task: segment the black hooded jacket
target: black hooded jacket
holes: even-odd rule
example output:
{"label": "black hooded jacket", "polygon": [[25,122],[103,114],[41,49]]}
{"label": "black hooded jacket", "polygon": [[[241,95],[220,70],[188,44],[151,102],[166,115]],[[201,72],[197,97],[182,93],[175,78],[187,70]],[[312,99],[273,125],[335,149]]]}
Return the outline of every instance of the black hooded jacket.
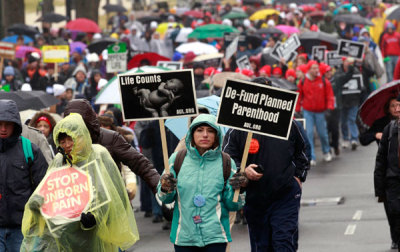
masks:
{"label": "black hooded jacket", "polygon": [[15,102],[10,100],[0,100],[0,121],[14,122],[14,132],[9,138],[0,138],[0,227],[19,227],[21,224],[25,205],[34,190],[43,178],[47,170],[48,164],[39,148],[32,143],[32,148],[34,159],[30,169],[32,174],[33,184],[31,182],[29,168],[25,158],[20,137],[22,131],[22,127],[19,113]]}

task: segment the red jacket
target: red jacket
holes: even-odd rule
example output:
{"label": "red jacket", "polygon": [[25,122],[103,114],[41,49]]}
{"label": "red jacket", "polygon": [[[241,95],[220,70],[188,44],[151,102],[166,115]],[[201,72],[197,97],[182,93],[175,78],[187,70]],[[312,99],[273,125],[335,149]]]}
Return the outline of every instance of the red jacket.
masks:
{"label": "red jacket", "polygon": [[382,36],[381,43],[381,49],[383,57],[390,56],[396,56],[400,55],[400,37],[399,33],[395,32],[391,34],[387,33],[386,33]]}
{"label": "red jacket", "polygon": [[299,82],[298,86],[298,90],[299,94],[298,101],[296,107],[296,111],[300,113],[301,106],[305,110],[313,112],[322,112],[328,109],[334,109],[335,103],[335,99],[332,88],[331,84],[329,80],[325,79],[325,85],[320,76],[316,77],[314,80],[310,80],[307,73],[305,78]]}

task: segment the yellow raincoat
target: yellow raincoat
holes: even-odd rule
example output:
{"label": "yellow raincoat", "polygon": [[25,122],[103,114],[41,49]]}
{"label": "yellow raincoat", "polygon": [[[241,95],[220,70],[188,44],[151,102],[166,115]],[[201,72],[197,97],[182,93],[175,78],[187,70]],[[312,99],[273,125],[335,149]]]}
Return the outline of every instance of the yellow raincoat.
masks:
{"label": "yellow raincoat", "polygon": [[[135,220],[122,179],[117,167],[108,151],[101,145],[93,144],[88,130],[80,114],[71,114],[58,123],[54,129],[54,142],[59,146],[58,137],[61,131],[72,137],[74,144],[71,154],[73,167],[79,169],[89,175],[92,191],[91,200],[86,212],[91,212],[96,220],[96,225],[89,229],[84,228],[80,222],[80,216],[72,220],[61,222],[57,217],[45,219],[42,213],[32,207],[32,201],[45,196],[39,196],[39,189],[44,185],[45,177],[32,195],[25,207],[22,226],[22,231],[25,236],[20,251],[118,251],[118,247],[125,250],[133,245],[139,238]],[[66,165],[62,154],[58,153],[50,165],[46,176],[52,171]]]}

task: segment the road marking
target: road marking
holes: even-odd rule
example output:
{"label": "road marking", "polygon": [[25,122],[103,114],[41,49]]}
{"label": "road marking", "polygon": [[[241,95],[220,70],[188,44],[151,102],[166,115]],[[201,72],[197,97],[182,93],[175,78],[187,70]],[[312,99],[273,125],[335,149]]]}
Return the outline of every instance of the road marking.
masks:
{"label": "road marking", "polygon": [[358,225],[354,224],[349,224],[346,229],[344,235],[353,235],[355,233],[356,227]]}
{"label": "road marking", "polygon": [[362,215],[363,211],[361,210],[357,210],[353,216],[354,217],[351,219],[356,220],[358,221],[361,220]]}

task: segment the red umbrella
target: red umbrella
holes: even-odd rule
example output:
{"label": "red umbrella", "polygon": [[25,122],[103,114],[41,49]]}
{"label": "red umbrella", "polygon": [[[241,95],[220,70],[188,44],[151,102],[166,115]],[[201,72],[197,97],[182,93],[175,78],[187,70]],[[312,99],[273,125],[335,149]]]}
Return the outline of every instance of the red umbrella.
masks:
{"label": "red umbrella", "polygon": [[374,122],[375,121],[380,118],[386,116],[386,112],[384,110],[385,105],[391,97],[395,97],[395,98],[399,95],[400,91],[400,80],[396,80],[381,86],[380,88],[372,92],[360,107],[358,113],[358,118],[360,123],[361,121],[362,126],[367,126],[367,128],[371,127]]}
{"label": "red umbrella", "polygon": [[147,65],[156,66],[157,62],[160,61],[170,61],[170,58],[165,57],[160,55],[156,53],[148,52],[149,53],[144,53],[135,55],[128,63],[128,64],[127,68],[130,69],[141,66],[145,62],[149,64],[145,64]]}
{"label": "red umbrella", "polygon": [[101,32],[101,30],[97,24],[93,21],[89,19],[85,18],[79,18],[68,22],[66,26],[67,29],[72,30],[80,31],[88,33],[97,33]]}
{"label": "red umbrella", "polygon": [[301,10],[302,8],[303,12],[310,12],[318,10],[313,6],[311,5],[301,5],[300,8]]}
{"label": "red umbrella", "polygon": [[196,18],[203,18],[204,14],[200,11],[190,10],[191,11],[187,11],[183,13],[184,16],[188,16]]}
{"label": "red umbrella", "polygon": [[317,11],[312,11],[309,15],[310,17],[319,18],[323,18],[325,14],[325,13],[324,11],[316,10]]}

